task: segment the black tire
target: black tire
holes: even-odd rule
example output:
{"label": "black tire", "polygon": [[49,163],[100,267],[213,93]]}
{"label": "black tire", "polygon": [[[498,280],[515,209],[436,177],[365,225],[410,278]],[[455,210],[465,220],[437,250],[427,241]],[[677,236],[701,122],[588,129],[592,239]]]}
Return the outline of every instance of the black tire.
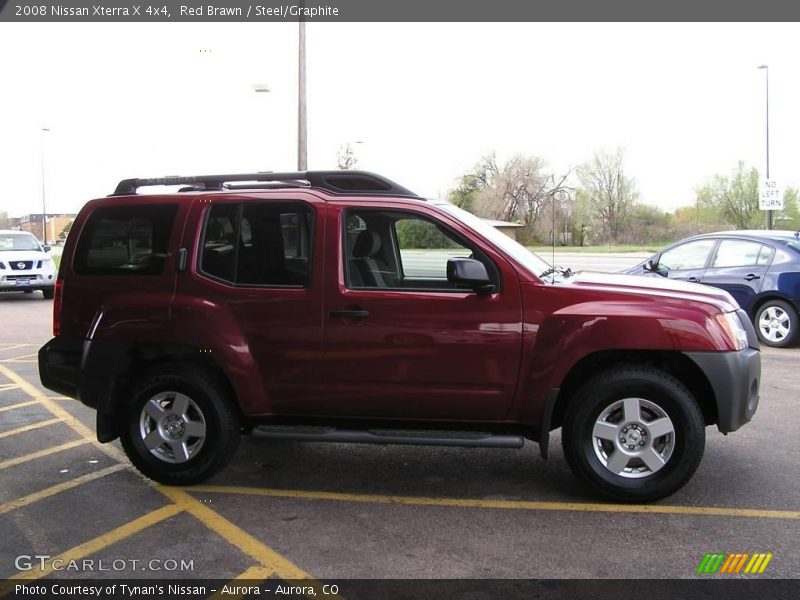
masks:
{"label": "black tire", "polygon": [[[158,482],[169,485],[189,485],[203,481],[223,468],[233,457],[239,444],[241,427],[238,413],[229,392],[214,376],[197,367],[182,365],[166,365],[146,373],[138,384],[132,390],[119,427],[122,446],[133,465],[146,476]],[[146,433],[153,435],[153,443],[161,444],[151,450],[145,445]],[[189,435],[198,431],[204,425],[202,438]],[[181,412],[178,404],[182,401],[189,407]],[[158,420],[150,415],[160,408],[162,412],[157,412]],[[168,434],[175,434],[176,438],[168,438]]]}
{"label": "black tire", "polygon": [[42,291],[44,299],[53,299],[54,297],[54,290],[52,289],[43,289]]}
{"label": "black tire", "polygon": [[[622,502],[650,502],[669,496],[681,488],[693,475],[700,463],[704,452],[705,426],[701,410],[688,390],[675,378],[660,370],[648,367],[622,366],[596,376],[583,385],[571,399],[563,417],[562,444],[567,462],[577,478],[605,497]],[[629,419],[628,406],[634,408],[634,399],[641,420]],[[652,435],[670,426],[673,433],[652,436],[649,426],[653,426]],[[656,466],[652,470],[643,458]]]}
{"label": "black tire", "polygon": [[760,306],[756,314],[754,325],[760,342],[770,347],[785,348],[793,345],[797,339],[800,322],[797,311],[786,301],[775,299],[770,299]]}

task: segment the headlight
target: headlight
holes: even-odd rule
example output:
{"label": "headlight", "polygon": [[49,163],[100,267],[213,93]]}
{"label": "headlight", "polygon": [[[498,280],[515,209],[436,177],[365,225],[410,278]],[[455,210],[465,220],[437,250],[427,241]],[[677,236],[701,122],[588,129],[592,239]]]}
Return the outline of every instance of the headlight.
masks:
{"label": "headlight", "polygon": [[725,332],[727,336],[736,350],[742,350],[748,346],[747,332],[743,326],[737,313],[734,312],[716,314],[716,319]]}

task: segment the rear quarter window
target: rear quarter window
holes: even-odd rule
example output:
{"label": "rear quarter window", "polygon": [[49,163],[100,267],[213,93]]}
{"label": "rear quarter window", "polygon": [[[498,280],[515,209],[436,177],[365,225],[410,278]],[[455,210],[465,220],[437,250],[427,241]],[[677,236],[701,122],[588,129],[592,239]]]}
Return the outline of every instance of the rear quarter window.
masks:
{"label": "rear quarter window", "polygon": [[76,274],[89,275],[156,275],[163,274],[170,235],[177,211],[177,204],[124,206],[98,208],[90,216],[78,242],[73,267]]}

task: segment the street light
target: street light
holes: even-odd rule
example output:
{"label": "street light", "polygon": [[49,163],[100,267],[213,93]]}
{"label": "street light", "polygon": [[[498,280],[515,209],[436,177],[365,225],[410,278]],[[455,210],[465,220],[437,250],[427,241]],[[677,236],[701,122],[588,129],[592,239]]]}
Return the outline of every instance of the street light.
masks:
{"label": "street light", "polygon": [[[760,71],[762,68],[765,72],[766,94],[766,178],[767,181],[770,177],[769,172],[770,171],[769,166],[769,84],[768,65],[761,65],[757,67]],[[767,210],[767,229],[771,231],[773,223],[773,210]]]}
{"label": "street light", "polygon": [[46,201],[45,169],[45,134],[51,131],[49,128],[41,127],[41,174],[42,184],[43,228],[43,245],[47,245],[47,224]]}

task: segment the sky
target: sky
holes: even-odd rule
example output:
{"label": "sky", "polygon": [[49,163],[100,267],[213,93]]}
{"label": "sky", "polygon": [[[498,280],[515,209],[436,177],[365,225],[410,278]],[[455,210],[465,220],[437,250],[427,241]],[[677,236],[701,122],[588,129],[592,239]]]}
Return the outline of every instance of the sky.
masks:
{"label": "sky", "polygon": [[[541,157],[552,171],[563,174],[590,160],[594,151],[624,149],[626,175],[635,178],[641,201],[668,210],[695,203],[695,190],[715,174],[729,174],[741,160],[763,173],[765,162],[765,72],[755,67],[768,63],[770,80],[770,175],[783,187],[800,185],[800,53],[797,48],[800,24],[410,23],[308,23],[307,38],[309,169],[335,169],[338,148],[353,142],[359,168],[379,172],[421,195],[443,197],[484,154],[494,151],[502,162],[517,153]],[[47,213],[76,213],[86,201],[111,193],[119,180],[134,177],[293,170],[297,167],[297,23],[190,23],[72,24],[1,23],[0,32],[0,209],[12,216],[42,212],[43,173]],[[267,84],[271,93],[254,93],[254,84]]]}

